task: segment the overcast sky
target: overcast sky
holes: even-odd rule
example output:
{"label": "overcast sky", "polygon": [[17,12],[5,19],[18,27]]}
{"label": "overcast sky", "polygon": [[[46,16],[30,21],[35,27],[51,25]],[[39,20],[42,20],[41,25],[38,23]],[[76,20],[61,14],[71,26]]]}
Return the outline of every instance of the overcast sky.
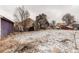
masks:
{"label": "overcast sky", "polygon": [[[69,13],[71,13],[74,17],[75,15],[75,18],[78,22],[79,20],[79,6],[63,5],[29,5],[31,6],[27,5],[24,7],[26,7],[30,14],[30,17],[35,20],[35,17],[40,14],[43,13],[45,13],[47,16],[49,22],[53,21],[51,20],[56,20],[57,22],[61,22],[61,19],[64,14]],[[14,20],[14,16],[13,15],[15,11],[15,8],[19,6],[13,5],[0,5],[0,15],[4,16],[12,20],[13,21]]]}

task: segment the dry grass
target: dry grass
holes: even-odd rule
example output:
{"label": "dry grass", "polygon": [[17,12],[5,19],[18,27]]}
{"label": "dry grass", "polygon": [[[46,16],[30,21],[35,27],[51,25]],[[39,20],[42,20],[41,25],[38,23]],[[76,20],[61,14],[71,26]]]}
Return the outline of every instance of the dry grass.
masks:
{"label": "dry grass", "polygon": [[[8,52],[8,50],[14,49],[18,46],[18,42],[14,40],[10,40],[6,39],[7,40],[1,40],[0,43],[0,53],[5,52],[5,51]],[[13,52],[12,50],[11,52]]]}
{"label": "dry grass", "polygon": [[[0,40],[0,51],[2,54],[3,52],[8,52],[8,53],[36,53],[36,52],[52,52],[52,53],[54,52],[54,53],[61,53],[61,52],[75,52],[75,49],[74,48],[75,45],[74,45],[74,40],[72,40],[73,38],[72,37],[73,37],[73,32],[71,32],[69,31],[68,33],[70,33],[70,34],[67,34],[67,38],[66,35],[62,34],[65,33],[66,34],[65,32],[67,31],[64,32],[64,31],[59,31],[59,30],[58,31],[53,30],[53,31],[47,30],[45,32],[42,31],[44,33],[41,33],[41,31],[38,32],[42,34],[46,34],[44,36],[41,35],[41,36],[39,36],[40,34],[37,33],[37,32],[35,33],[34,32],[31,32],[29,33],[29,32],[15,32],[15,33],[12,33],[10,35],[8,35],[8,38],[4,38],[2,40]],[[32,33],[34,33],[34,35],[38,35],[38,37],[35,36],[35,37],[30,37],[31,35],[32,34],[32,36],[33,36],[33,34]],[[79,45],[77,44],[77,47],[79,47]],[[21,37],[18,38],[18,36],[21,36]],[[79,49],[76,51],[79,52]],[[29,37],[26,37],[26,36],[29,36]],[[21,35],[18,35],[21,34]],[[54,32],[56,32],[54,33]],[[77,34],[77,35],[79,35]],[[23,36],[23,35],[25,35]],[[55,35],[53,36],[53,35]],[[43,47],[45,47],[43,48]],[[45,33],[46,32],[46,33]],[[21,35],[22,35],[22,36]],[[58,35],[59,35],[59,36]],[[55,37],[54,37],[55,36]],[[65,37],[64,36],[65,36]],[[77,42],[78,43],[78,42]],[[55,46],[56,46],[56,47]],[[74,51],[73,50],[74,50]]]}
{"label": "dry grass", "polygon": [[61,49],[57,48],[58,47],[53,47],[51,50],[51,52],[56,53],[61,53]]}
{"label": "dry grass", "polygon": [[29,41],[23,42],[22,42],[12,39],[7,39],[3,40],[0,40],[0,53],[23,53],[24,52],[29,53],[33,53],[38,52],[37,45],[38,47],[39,41],[38,40],[34,40],[27,42]]}
{"label": "dry grass", "polygon": [[38,43],[35,39],[35,41],[25,42],[27,43],[21,43],[19,47],[17,48],[16,52],[21,53],[23,52],[32,53],[38,52],[38,47],[37,49]]}

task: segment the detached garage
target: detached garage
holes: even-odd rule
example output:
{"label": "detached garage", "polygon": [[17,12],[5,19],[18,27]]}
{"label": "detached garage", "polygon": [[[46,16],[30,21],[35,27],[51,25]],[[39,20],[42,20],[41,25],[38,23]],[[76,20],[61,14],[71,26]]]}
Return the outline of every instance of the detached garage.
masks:
{"label": "detached garage", "polygon": [[0,36],[1,38],[8,35],[9,33],[13,32],[13,25],[14,23],[8,19],[4,17],[0,17],[0,28],[1,26],[0,32]]}

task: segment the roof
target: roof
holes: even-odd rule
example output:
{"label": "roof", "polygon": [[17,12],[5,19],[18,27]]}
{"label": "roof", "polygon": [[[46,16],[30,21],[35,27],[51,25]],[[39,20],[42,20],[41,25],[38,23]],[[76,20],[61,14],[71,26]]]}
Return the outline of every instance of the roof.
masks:
{"label": "roof", "polygon": [[57,26],[62,26],[60,25],[64,26],[67,24],[63,23],[57,23],[56,27]]}
{"label": "roof", "polygon": [[70,28],[74,28],[71,26],[66,26],[66,27]]}
{"label": "roof", "polygon": [[7,21],[11,23],[14,23],[12,21],[4,17],[1,17],[1,20],[3,20]]}

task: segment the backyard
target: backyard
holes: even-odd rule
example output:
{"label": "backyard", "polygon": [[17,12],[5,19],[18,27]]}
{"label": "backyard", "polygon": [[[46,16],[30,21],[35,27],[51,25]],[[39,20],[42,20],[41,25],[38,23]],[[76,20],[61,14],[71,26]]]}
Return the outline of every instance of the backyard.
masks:
{"label": "backyard", "polygon": [[12,52],[19,53],[78,53],[79,51],[79,38],[78,34],[79,36],[79,31],[75,30],[55,30],[49,29],[51,30],[42,30],[38,31],[24,32],[16,32],[12,34],[8,35],[8,37],[7,37],[5,41],[5,39],[1,41],[0,42],[0,52],[5,52],[9,53],[7,52],[14,53]]}

